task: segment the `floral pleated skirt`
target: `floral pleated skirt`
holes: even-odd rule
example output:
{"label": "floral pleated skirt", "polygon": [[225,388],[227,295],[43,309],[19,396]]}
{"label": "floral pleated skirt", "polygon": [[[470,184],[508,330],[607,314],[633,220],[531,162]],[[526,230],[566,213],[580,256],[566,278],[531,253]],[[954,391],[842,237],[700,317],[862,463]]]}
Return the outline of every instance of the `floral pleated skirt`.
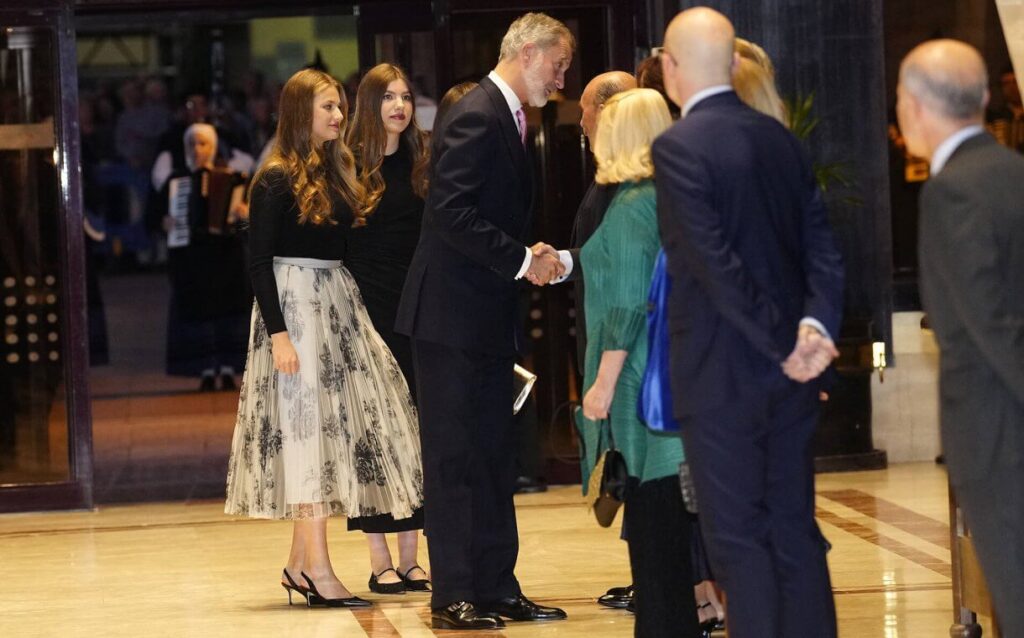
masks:
{"label": "floral pleated skirt", "polygon": [[374,330],[354,280],[340,262],[297,258],[274,258],[274,272],[287,330],[299,358],[299,372],[288,376],[274,370],[270,339],[257,304],[253,307],[247,358],[229,462],[225,513],[271,519],[321,518],[335,514],[356,517],[389,514],[396,519],[410,518],[423,501],[421,454],[416,410],[400,368],[378,333]]}

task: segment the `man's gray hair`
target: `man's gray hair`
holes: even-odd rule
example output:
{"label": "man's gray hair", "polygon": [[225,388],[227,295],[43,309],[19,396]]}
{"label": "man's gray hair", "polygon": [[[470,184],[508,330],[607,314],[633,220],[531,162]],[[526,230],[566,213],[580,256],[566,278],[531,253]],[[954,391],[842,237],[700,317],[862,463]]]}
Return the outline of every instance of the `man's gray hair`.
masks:
{"label": "man's gray hair", "polygon": [[914,62],[905,63],[900,71],[901,80],[907,90],[916,97],[927,103],[940,114],[950,119],[961,121],[975,118],[983,113],[985,105],[985,96],[988,84],[988,74],[983,69],[979,77],[967,79],[938,73]]}
{"label": "man's gray hair", "polygon": [[501,43],[499,61],[512,60],[516,58],[523,47],[527,44],[532,43],[541,48],[545,49],[558,43],[560,39],[565,38],[571,50],[575,50],[575,38],[566,26],[561,22],[543,13],[530,12],[520,17],[511,24]]}

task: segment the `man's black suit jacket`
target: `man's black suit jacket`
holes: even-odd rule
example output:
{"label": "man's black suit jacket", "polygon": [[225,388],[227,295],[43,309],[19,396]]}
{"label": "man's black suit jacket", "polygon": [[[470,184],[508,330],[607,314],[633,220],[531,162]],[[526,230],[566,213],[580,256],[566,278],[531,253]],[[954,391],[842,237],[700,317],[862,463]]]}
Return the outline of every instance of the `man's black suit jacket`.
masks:
{"label": "man's black suit jacket", "polygon": [[940,347],[940,412],[943,448],[951,481],[956,485],[985,477],[994,465],[1024,466],[1024,262],[1024,157],[998,144],[989,134],[980,134],[963,142],[939,173],[925,184],[921,197],[919,236],[920,279],[923,302]]}
{"label": "man's black suit jacket", "polygon": [[533,187],[526,154],[513,117],[502,93],[494,82],[486,78],[452,108],[440,130],[434,131],[431,187],[425,211],[421,236],[406,279],[396,321],[396,331],[419,340],[477,352],[504,356],[515,354],[517,287],[515,278],[526,256],[524,241],[529,229]]}
{"label": "man's black suit jacket", "polygon": [[669,305],[673,401],[677,418],[706,413],[759,384],[765,387],[781,375],[780,364],[793,349],[800,319],[813,316],[835,337],[839,334],[844,274],[812,169],[796,138],[778,122],[745,106],[731,90],[699,101],[688,115],[656,140],[653,146],[660,232],[673,282]]}

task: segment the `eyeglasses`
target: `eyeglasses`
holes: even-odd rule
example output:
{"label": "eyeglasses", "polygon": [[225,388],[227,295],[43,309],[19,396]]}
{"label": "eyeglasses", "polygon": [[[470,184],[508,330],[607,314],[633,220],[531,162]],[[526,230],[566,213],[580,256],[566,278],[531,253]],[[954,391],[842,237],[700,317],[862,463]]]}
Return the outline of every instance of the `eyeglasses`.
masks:
{"label": "eyeglasses", "polygon": [[658,47],[653,47],[651,50],[651,56],[661,60],[663,56],[667,56],[674,64],[676,61],[674,57],[663,45]]}

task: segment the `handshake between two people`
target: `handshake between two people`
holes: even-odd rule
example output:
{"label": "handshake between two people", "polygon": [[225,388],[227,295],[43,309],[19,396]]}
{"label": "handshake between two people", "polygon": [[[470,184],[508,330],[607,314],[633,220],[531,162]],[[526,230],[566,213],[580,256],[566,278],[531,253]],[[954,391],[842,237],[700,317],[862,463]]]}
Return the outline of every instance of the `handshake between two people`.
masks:
{"label": "handshake between two people", "polygon": [[556,249],[548,244],[539,242],[530,248],[533,256],[529,266],[524,276],[534,285],[543,286],[553,282],[565,274],[566,268],[562,262]]}

